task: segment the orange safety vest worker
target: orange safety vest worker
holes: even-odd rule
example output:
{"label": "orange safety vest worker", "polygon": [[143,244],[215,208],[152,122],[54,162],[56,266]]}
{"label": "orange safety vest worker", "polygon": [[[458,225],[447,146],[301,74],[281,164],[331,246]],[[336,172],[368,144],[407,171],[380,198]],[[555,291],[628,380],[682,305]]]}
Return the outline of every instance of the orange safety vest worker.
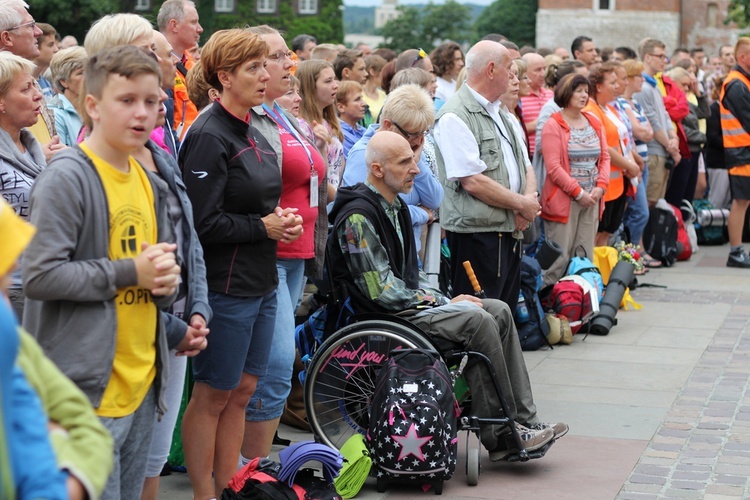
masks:
{"label": "orange safety vest worker", "polygon": [[173,88],[174,98],[174,129],[180,141],[183,140],[185,132],[196,118],[198,114],[198,110],[188,97],[186,82],[187,73],[193,66],[194,62],[186,52],[182,63],[177,65],[177,70],[175,74],[175,83]]}

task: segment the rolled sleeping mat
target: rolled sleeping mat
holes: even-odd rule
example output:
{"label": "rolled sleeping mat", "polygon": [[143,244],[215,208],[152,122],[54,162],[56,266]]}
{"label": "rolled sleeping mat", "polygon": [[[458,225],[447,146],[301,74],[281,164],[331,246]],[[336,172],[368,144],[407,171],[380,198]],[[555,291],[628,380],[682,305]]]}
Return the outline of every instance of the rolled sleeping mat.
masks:
{"label": "rolled sleeping mat", "polygon": [[549,239],[545,238],[537,252],[535,257],[539,263],[542,270],[548,270],[551,266],[562,254],[562,248],[555,242]]}
{"label": "rolled sleeping mat", "polygon": [[602,299],[599,305],[600,307],[599,314],[592,319],[589,325],[589,333],[597,335],[607,335],[615,323],[615,318],[624,294],[634,275],[634,265],[625,261],[619,261],[612,271]]}

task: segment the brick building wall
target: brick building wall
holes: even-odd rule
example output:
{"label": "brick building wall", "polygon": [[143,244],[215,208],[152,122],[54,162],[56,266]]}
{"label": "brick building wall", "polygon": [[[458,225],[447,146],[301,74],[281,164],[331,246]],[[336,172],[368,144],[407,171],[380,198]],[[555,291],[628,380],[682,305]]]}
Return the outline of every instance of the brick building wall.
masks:
{"label": "brick building wall", "polygon": [[586,35],[592,38],[598,47],[630,46],[635,49],[642,38],[652,36],[665,41],[668,54],[678,46],[703,47],[708,55],[716,55],[721,44],[734,44],[739,32],[734,26],[724,26],[729,0],[539,0],[536,27],[537,35],[536,46],[553,48],[559,46],[570,48],[571,40],[580,35]]}

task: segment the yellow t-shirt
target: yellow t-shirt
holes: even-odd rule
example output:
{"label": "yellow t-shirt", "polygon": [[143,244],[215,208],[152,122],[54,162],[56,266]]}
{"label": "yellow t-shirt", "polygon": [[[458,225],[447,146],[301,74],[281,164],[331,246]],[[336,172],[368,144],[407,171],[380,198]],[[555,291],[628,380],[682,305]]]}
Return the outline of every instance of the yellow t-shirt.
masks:
{"label": "yellow t-shirt", "polygon": [[[117,337],[112,372],[97,413],[101,417],[117,418],[127,416],[135,412],[143,401],[154,380],[156,373],[156,347],[157,309],[148,290],[135,286],[118,290],[115,299],[117,323]],[[135,258],[141,251],[141,242],[156,243],[157,232],[153,190],[145,172],[133,158],[129,159],[130,172],[125,173],[115,168],[91,151],[84,141],[80,146],[93,162],[104,186],[109,208],[110,230],[109,259],[114,260]]]}
{"label": "yellow t-shirt", "polygon": [[373,123],[376,123],[381,110],[384,104],[386,97],[386,93],[382,89],[378,88],[377,91],[378,99],[371,99],[363,90],[363,99],[368,106],[370,110],[371,115],[373,119]]}

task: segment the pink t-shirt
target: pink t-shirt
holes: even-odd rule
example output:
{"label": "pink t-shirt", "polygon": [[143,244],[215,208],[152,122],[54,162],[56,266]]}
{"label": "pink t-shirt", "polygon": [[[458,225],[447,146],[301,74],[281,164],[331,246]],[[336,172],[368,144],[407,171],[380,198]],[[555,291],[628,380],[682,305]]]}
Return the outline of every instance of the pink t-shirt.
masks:
{"label": "pink t-shirt", "polygon": [[[310,207],[310,183],[311,175],[310,156],[313,162],[319,185],[325,175],[325,163],[322,157],[315,147],[303,139],[304,145],[283,126],[278,125],[282,147],[282,191],[279,206],[283,208],[289,207],[298,209],[297,215],[301,216],[303,220],[303,233],[301,237],[290,244],[279,243],[277,251],[278,258],[297,259],[308,259],[314,257],[314,236],[316,220],[318,216],[318,207]],[[310,154],[309,158],[305,151],[305,147]]]}
{"label": "pink t-shirt", "polygon": [[[555,96],[552,91],[542,87],[536,94],[533,92],[527,96],[521,97],[521,107],[525,124],[536,121],[544,104]],[[533,157],[535,149],[535,139],[536,131],[534,130],[528,132],[529,140],[529,146],[530,156]]]}

